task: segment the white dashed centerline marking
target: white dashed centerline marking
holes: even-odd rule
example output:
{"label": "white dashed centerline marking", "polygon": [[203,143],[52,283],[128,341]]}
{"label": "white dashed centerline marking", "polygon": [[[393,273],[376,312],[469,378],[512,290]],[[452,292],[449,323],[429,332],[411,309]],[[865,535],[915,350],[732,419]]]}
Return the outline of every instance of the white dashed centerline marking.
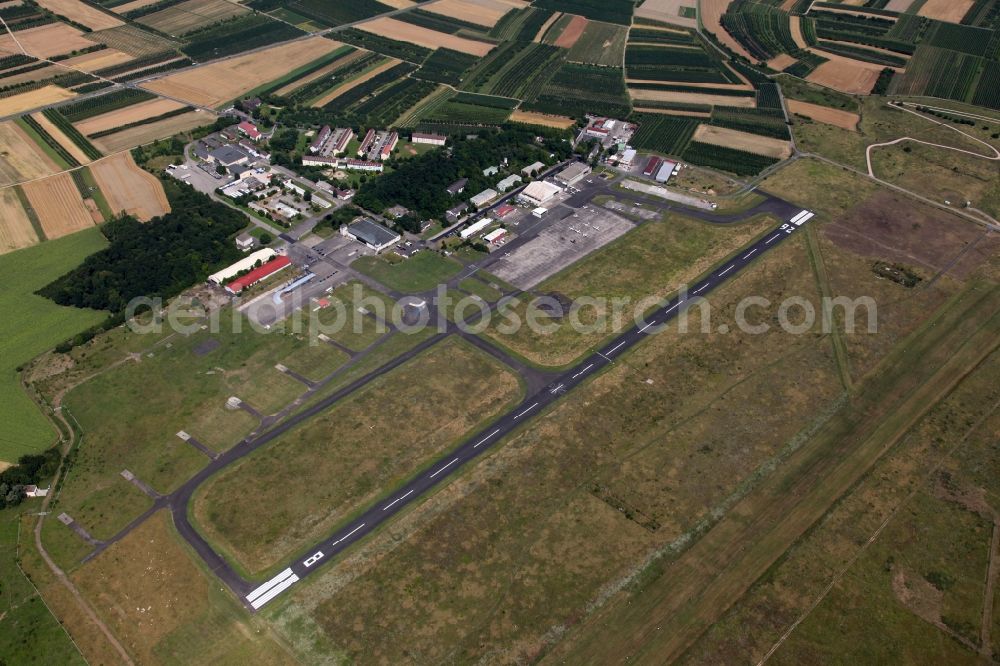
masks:
{"label": "white dashed centerline marking", "polygon": [[720,273],[719,274],[720,277],[723,276],[735,267],[735,265],[730,265],[730,266]]}
{"label": "white dashed centerline marking", "polygon": [[766,241],[765,244],[769,244],[779,237],[781,233],[777,233],[779,234],[776,234]]}
{"label": "white dashed centerline marking", "polygon": [[750,252],[743,256],[743,260],[747,259],[754,254],[757,250],[757,248],[753,248]]}
{"label": "white dashed centerline marking", "polygon": [[500,429],[497,429],[485,437],[480,441],[476,444],[475,444],[473,448],[477,448],[495,435],[500,432]]}
{"label": "white dashed centerline marking", "polygon": [[515,420],[523,416],[538,406],[539,403],[536,402],[526,409],[514,417]]}
{"label": "white dashed centerline marking", "polygon": [[699,287],[692,292],[693,294],[697,294],[707,287],[708,285],[706,284]]}
{"label": "white dashed centerline marking", "polygon": [[460,459],[456,458],[451,461],[443,466],[433,473],[429,475],[431,479],[433,478],[452,465]]}
{"label": "white dashed centerline marking", "polygon": [[588,371],[589,369],[593,367],[593,364],[590,364],[587,366],[579,372],[573,375],[571,379],[575,379],[577,378]]}
{"label": "white dashed centerline marking", "polygon": [[655,325],[656,321],[653,321],[646,324],[646,325],[639,329],[639,332],[643,332],[647,330],[649,328]]}
{"label": "white dashed centerline marking", "polygon": [[627,341],[623,340],[613,348],[609,349],[607,353],[610,354],[614,353],[616,350],[623,346],[626,342]]}
{"label": "white dashed centerline marking", "polygon": [[366,525],[366,523],[363,523],[343,537],[332,543],[331,546],[335,546],[341,542],[347,539]]}
{"label": "white dashed centerline marking", "polygon": [[391,502],[381,509],[385,511],[404,499],[414,492],[414,489],[411,490]]}

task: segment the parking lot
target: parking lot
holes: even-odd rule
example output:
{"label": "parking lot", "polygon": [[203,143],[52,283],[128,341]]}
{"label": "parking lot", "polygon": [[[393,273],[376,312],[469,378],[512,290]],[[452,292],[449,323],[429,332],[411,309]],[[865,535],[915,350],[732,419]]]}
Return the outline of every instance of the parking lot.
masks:
{"label": "parking lot", "polygon": [[521,289],[530,289],[569,265],[631,230],[635,223],[613,212],[591,204],[575,209],[560,205],[552,209],[545,215],[549,218],[546,225],[532,240],[501,256],[490,267],[490,272]]}

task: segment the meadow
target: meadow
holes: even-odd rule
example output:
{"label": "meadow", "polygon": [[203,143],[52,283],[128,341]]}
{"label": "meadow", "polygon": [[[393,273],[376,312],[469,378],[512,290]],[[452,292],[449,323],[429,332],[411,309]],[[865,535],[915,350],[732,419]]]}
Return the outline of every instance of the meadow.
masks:
{"label": "meadow", "polygon": [[14,461],[21,455],[40,452],[55,442],[55,431],[21,387],[17,368],[39,354],[104,319],[105,313],[59,306],[33,292],[75,267],[87,256],[105,247],[107,243],[99,231],[93,228],[45,244],[0,256],[0,278],[5,286],[0,298],[5,315],[0,326],[0,370],[2,377],[0,384],[0,418],[5,424],[5,432],[0,438],[0,461]]}

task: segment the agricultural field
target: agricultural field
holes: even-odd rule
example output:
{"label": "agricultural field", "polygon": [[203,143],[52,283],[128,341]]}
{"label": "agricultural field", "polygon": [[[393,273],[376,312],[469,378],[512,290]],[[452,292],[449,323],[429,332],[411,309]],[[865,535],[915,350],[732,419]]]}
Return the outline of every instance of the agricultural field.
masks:
{"label": "agricultural field", "polygon": [[275,0],[254,0],[246,4],[253,9],[264,11],[270,11],[282,8],[311,20],[323,26],[335,26],[367,19],[382,13],[391,12],[394,8],[393,3],[384,3],[373,0],[353,0],[349,2],[340,2],[332,3],[325,0],[294,0],[288,3]]}
{"label": "agricultural field", "polygon": [[20,126],[13,121],[2,121],[0,125],[0,186],[38,178],[54,173],[59,170],[59,166],[40,145],[31,139]]}
{"label": "agricultural field", "polygon": [[478,60],[475,56],[444,48],[437,48],[421,66],[415,75],[422,79],[456,86],[460,86],[464,78],[464,73],[474,66]]}
{"label": "agricultural field", "polygon": [[202,110],[194,110],[174,115],[152,122],[145,122],[115,131],[107,130],[98,137],[93,139],[93,144],[103,152],[109,154],[147,144],[157,140],[184,133],[196,128],[212,124],[215,120],[215,116]]}
{"label": "agricultural field", "polygon": [[137,166],[129,152],[123,152],[100,160],[93,164],[90,169],[99,188],[105,196],[110,207],[115,214],[126,213],[144,222],[170,211],[170,206],[160,182],[156,177]]}
{"label": "agricultural field", "polygon": [[185,35],[186,44],[181,48],[182,52],[196,62],[202,62],[236,54],[302,36],[306,34],[294,27],[261,14],[245,14],[220,23],[211,24]]}
{"label": "agricultural field", "polygon": [[133,55],[110,48],[107,48],[70,58],[61,62],[67,66],[91,73],[110,67],[123,65],[133,61]]}
{"label": "agricultural field", "polygon": [[55,85],[45,85],[39,88],[35,88],[29,91],[0,98],[0,116],[8,116],[15,115],[51,104],[67,100],[77,96],[74,92]]}
{"label": "agricultural field", "polygon": [[534,6],[549,10],[579,15],[591,20],[601,21],[623,25],[628,25],[631,20],[634,5],[632,0],[536,0]]}
{"label": "agricultural field", "polygon": [[362,23],[358,27],[361,31],[370,33],[380,37],[412,44],[432,50],[441,47],[476,56],[484,56],[495,46],[489,43],[440,32],[403,22],[394,18],[385,17]]}
{"label": "agricultural field", "polygon": [[[366,86],[370,80],[377,80],[373,88],[379,85],[378,81],[392,81],[404,68],[395,69],[404,64],[397,60],[389,58],[376,58],[368,59],[352,64],[348,70],[340,70],[342,75],[333,77],[343,82],[333,88],[312,101],[311,105],[316,108],[324,107],[339,97],[360,86]],[[393,73],[386,75],[392,69]]]}
{"label": "agricultural field", "polygon": [[40,6],[58,15],[96,31],[124,25],[123,21],[108,13],[103,12],[79,0],[37,0]]}
{"label": "agricultural field", "polygon": [[61,173],[39,180],[32,181],[21,186],[28,202],[38,220],[47,239],[54,239],[92,227],[103,219],[95,219],[96,205],[91,199],[90,205],[86,204],[70,173]]}
{"label": "agricultural field", "polygon": [[645,0],[638,5],[635,11],[636,24],[649,21],[670,24],[690,28],[697,28],[697,21],[695,17],[695,3],[690,0]]}
{"label": "agricultural field", "polygon": [[326,54],[339,48],[342,44],[320,37],[314,37],[213,63],[196,69],[169,75],[142,85],[149,90],[183,100],[192,105],[213,108],[224,104],[265,82],[275,79]]}
{"label": "agricultural field", "polygon": [[[448,340],[432,348],[387,375],[377,379],[293,433],[232,466],[209,482],[194,500],[194,516],[205,536],[249,571],[260,573],[331,531],[340,522],[381,495],[450,446],[465,433],[512,406],[522,393],[516,376],[497,361],[461,341]],[[295,461],[289,474],[316,489],[320,497],[286,493],[278,483],[262,497],[250,497],[242,490],[268,469],[273,469],[278,460]],[[384,417],[370,421],[374,409]],[[316,447],[316,441],[330,442],[327,447]],[[286,518],[291,515],[300,517],[292,522]],[[248,501],[257,508],[249,511]]]}
{"label": "agricultural field", "polygon": [[177,4],[172,4],[166,8],[138,18],[137,22],[150,27],[160,32],[175,36],[179,36],[199,29],[220,21],[228,20],[246,13],[247,9],[239,5],[222,0],[185,0]]}
{"label": "agricultural field", "polygon": [[614,67],[621,66],[628,31],[623,26],[590,21],[567,55],[567,60],[581,63]]}
{"label": "agricultural field", "polygon": [[524,110],[580,118],[587,113],[599,113],[614,117],[626,117],[630,110],[630,101],[621,69],[586,65],[566,62],[558,69],[540,94],[523,105]]}
{"label": "agricultural field", "polygon": [[[87,256],[105,247],[106,241],[95,227],[83,232],[13,252],[0,255],[0,277],[6,285],[0,296],[6,315],[0,323],[0,367],[3,371],[0,386],[0,417],[6,425],[7,436],[0,443],[0,460],[12,462],[24,454],[39,453],[52,445],[56,438],[54,429],[22,389],[16,368],[41,353],[84,329],[101,321],[107,314],[99,312],[59,306],[33,292],[75,267]],[[1,198],[8,210],[12,207],[11,188],[5,188]]]}
{"label": "agricultural field", "polygon": [[172,50],[180,44],[132,25],[124,25],[117,27],[89,33],[89,38],[96,43],[102,43],[110,47],[129,54],[138,59],[162,54]]}
{"label": "agricultural field", "polygon": [[436,0],[425,5],[422,9],[456,19],[477,24],[485,28],[493,28],[504,17],[513,11],[524,9],[528,4],[519,0]]}
{"label": "agricultural field", "polygon": [[40,239],[31,220],[25,211],[16,186],[8,186],[0,189],[0,255],[36,244]]}
{"label": "agricultural field", "polygon": [[[102,109],[96,108],[86,111],[87,115],[83,116],[84,111],[81,109],[69,117],[77,119],[72,123],[83,135],[90,136],[156,117],[166,113],[185,108],[184,104],[167,99],[155,97],[151,99],[140,97],[135,97],[135,102],[122,107],[109,110],[104,113]],[[63,115],[68,115],[64,108]],[[96,115],[89,114],[96,110]],[[123,103],[132,100],[122,100]]]}
{"label": "agricultural field", "polygon": [[788,100],[789,112],[820,122],[832,125],[847,130],[855,130],[860,120],[860,116],[855,113],[834,109],[828,107],[797,100]]}
{"label": "agricultural field", "polygon": [[574,119],[566,117],[532,112],[526,111],[516,110],[509,117],[510,122],[516,122],[560,129],[569,129],[575,125]]}
{"label": "agricultural field", "polygon": [[40,58],[50,58],[57,55],[69,53],[94,46],[95,42],[88,39],[96,33],[85,33],[64,23],[58,22],[18,31],[16,35],[16,43],[10,33],[0,34],[0,52],[13,53],[19,53],[23,51],[29,55]]}
{"label": "agricultural field", "polygon": [[547,83],[554,74],[565,54],[564,50],[550,45],[534,43],[524,43],[516,53],[508,53],[506,58],[498,58],[493,62],[500,68],[493,72],[494,66],[491,62],[481,69],[477,68],[469,76],[464,88],[481,93],[523,99],[530,99],[535,97],[547,88]]}
{"label": "agricultural field", "polygon": [[89,163],[92,159],[91,155],[80,147],[58,126],[44,113],[35,113],[30,116],[31,120],[54,142],[57,152],[65,153],[70,159],[70,167]]}
{"label": "agricultural field", "polygon": [[288,75],[270,83],[265,88],[254,91],[260,94],[270,93],[280,96],[287,96],[322,79],[336,77],[339,70],[363,58],[374,55],[347,45],[295,70]]}
{"label": "agricultural field", "polygon": [[689,119],[657,114],[637,114],[632,116],[632,120],[638,123],[639,127],[632,140],[632,144],[635,148],[667,155],[681,155],[684,151],[699,125],[698,121]]}
{"label": "agricultural field", "polygon": [[692,141],[723,147],[778,159],[785,159],[791,155],[791,145],[789,141],[763,136],[725,127],[721,127],[714,124],[700,124],[692,137]]}
{"label": "agricultural field", "polygon": [[[889,93],[897,95],[925,96],[956,100],[1000,110],[1000,93],[997,84],[1000,79],[1000,53],[995,53],[992,60],[965,52],[924,44],[920,44],[904,73],[895,76],[890,86]],[[979,48],[970,46],[966,51]]]}

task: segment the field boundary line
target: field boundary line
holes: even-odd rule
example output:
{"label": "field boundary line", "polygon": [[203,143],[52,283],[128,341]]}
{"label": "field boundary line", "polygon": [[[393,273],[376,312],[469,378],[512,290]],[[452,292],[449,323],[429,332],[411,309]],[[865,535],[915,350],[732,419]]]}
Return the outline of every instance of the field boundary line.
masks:
{"label": "field boundary line", "polygon": [[[1000,406],[999,399],[977,422],[973,424],[960,441],[941,457],[932,469],[928,471],[921,483],[896,505],[883,522],[877,527],[869,538],[857,550],[848,561],[821,592],[815,600],[775,643],[767,653],[757,662],[757,666],[763,666],[785,642],[802,622],[813,612],[832,590],[843,578],[856,562],[878,538],[902,508],[910,502],[918,493],[922,492],[926,483],[941,467],[968,439]],[[1000,528],[1000,524],[994,522],[994,535]],[[993,599],[984,599],[984,604],[991,603]]]}

